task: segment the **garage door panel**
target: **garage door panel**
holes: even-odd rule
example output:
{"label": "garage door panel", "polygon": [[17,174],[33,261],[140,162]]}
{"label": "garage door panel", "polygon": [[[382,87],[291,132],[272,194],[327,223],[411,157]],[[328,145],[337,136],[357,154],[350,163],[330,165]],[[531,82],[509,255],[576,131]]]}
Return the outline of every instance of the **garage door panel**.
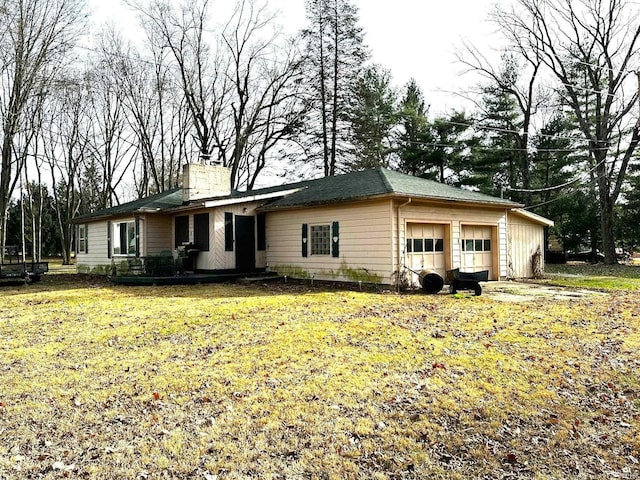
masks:
{"label": "garage door panel", "polygon": [[462,251],[461,260],[461,269],[468,271],[474,271],[489,270],[491,280],[493,275],[493,248],[495,248],[492,241],[492,236],[493,226],[463,225],[461,231],[461,247]]}
{"label": "garage door panel", "polygon": [[[418,272],[422,270],[427,270],[434,271],[444,277],[446,268],[445,225],[413,222],[407,224],[406,231],[406,257],[411,269]],[[412,274],[413,283],[418,283],[418,279],[416,274]]]}

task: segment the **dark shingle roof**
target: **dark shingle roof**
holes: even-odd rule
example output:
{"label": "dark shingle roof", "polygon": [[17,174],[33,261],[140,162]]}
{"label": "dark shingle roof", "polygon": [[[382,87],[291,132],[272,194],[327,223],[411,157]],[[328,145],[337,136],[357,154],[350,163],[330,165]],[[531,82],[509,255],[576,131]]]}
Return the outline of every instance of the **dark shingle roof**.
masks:
{"label": "dark shingle roof", "polygon": [[138,212],[160,211],[182,205],[182,188],[177,188],[168,191],[116,206],[91,213],[79,216],[74,219],[74,223],[79,223],[84,221],[133,213]]}
{"label": "dark shingle roof", "polygon": [[409,196],[419,198],[503,206],[513,208],[521,205],[511,201],[490,196],[476,192],[397,172],[382,168],[378,168],[337,176],[282,186],[290,188],[298,186],[301,190],[276,200],[265,207],[266,210],[295,207],[318,205],[389,195]]}
{"label": "dark shingle roof", "polygon": [[[381,168],[377,168],[335,176],[287,184],[244,192],[234,191],[231,195],[217,199],[240,199],[258,195],[283,193],[281,197],[264,206],[262,210],[270,210],[330,204],[383,196],[395,195],[418,198],[490,205],[513,208],[522,206],[514,202],[455,187],[429,180]],[[74,219],[74,223],[138,212],[163,211],[183,206],[182,188],[178,188],[100,211],[80,216]],[[284,192],[295,189],[299,191],[285,195]],[[206,200],[198,200],[199,205]]]}

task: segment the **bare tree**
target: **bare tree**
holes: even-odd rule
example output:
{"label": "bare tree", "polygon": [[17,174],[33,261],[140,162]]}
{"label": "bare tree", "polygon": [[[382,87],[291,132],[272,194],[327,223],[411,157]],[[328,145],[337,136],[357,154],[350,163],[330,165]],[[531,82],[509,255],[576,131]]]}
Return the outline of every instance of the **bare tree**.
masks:
{"label": "bare tree", "polygon": [[592,171],[596,176],[605,262],[616,263],[614,229],[614,207],[623,186],[629,165],[640,140],[640,117],[635,107],[638,101],[639,81],[633,71],[640,59],[640,14],[635,3],[624,0],[517,0],[515,8],[499,11],[499,22],[518,50],[538,57],[559,83],[558,90],[574,115],[579,129],[588,143]]}
{"label": "bare tree", "polygon": [[[85,74],[85,80],[88,87],[94,120],[92,127],[92,141],[88,143],[89,150],[87,161],[92,164],[93,175],[91,179],[95,185],[95,190],[98,195],[99,203],[95,208],[107,208],[119,203],[117,192],[119,186],[130,171],[134,158],[134,150],[133,133],[127,123],[125,99],[119,76],[115,75],[111,67],[112,61],[106,54],[94,59],[89,69]],[[102,45],[103,53],[106,47]]]}
{"label": "bare tree", "polygon": [[219,66],[212,62],[212,55],[205,38],[208,18],[208,0],[194,4],[182,3],[176,6],[161,0],[150,0],[146,3],[132,0],[129,5],[138,11],[148,37],[154,41],[159,41],[161,47],[167,48],[175,64],[176,73],[186,101],[186,105],[191,116],[200,158],[204,161],[210,160],[212,155],[213,136],[212,132],[213,126],[218,121],[221,109],[220,98],[216,93],[216,87],[225,91],[224,86],[215,81],[221,78]]}
{"label": "bare tree", "polygon": [[[530,143],[533,135],[533,121],[540,108],[548,103],[549,97],[539,85],[542,63],[538,52],[524,49],[516,53],[505,52],[502,56],[501,64],[496,68],[477,47],[466,42],[463,51],[457,54],[458,61],[468,67],[470,71],[477,73],[488,83],[482,86],[481,96],[484,97],[489,91],[494,96],[505,95],[512,99],[518,113],[517,126],[511,125],[506,128],[513,131],[507,133],[513,136],[519,160],[517,167],[521,177],[521,184],[515,185],[515,175],[510,175],[510,188],[530,189],[531,163]],[[485,105],[478,104],[483,115],[490,112],[484,112]],[[500,23],[500,15],[494,15],[494,20]],[[524,60],[524,66],[519,62],[518,53]]]}
{"label": "bare tree", "polygon": [[[81,24],[84,0],[5,0],[0,9],[0,25],[3,30],[0,43],[0,112],[2,116],[0,164],[0,246],[4,245],[6,234],[6,216],[11,196],[22,165],[14,157],[14,141],[23,123],[26,105],[42,84],[50,82],[55,72],[52,66],[57,66],[77,37],[77,27]],[[4,253],[4,248],[0,248],[0,258]]]}
{"label": "bare tree", "polygon": [[[178,181],[181,163],[186,162],[189,149],[191,126],[189,122],[189,112],[186,106],[183,95],[171,72],[170,55],[161,37],[156,39],[157,31],[151,29],[148,33],[148,44],[152,59],[145,59],[132,45],[125,45],[120,36],[112,31],[105,32],[101,40],[102,63],[109,72],[108,76],[122,103],[126,116],[129,129],[133,134],[137,152],[135,174],[137,194],[141,196],[164,191],[175,187]],[[129,145],[134,145],[134,141],[129,141]]]}
{"label": "bare tree", "polygon": [[[63,263],[70,264],[73,238],[73,227],[70,222],[80,211],[83,201],[83,197],[79,183],[84,170],[87,166],[86,160],[90,151],[89,145],[92,140],[92,128],[93,118],[89,93],[79,74],[78,76],[57,81],[55,93],[49,99],[42,127],[44,154],[51,176],[53,191],[54,207],[61,236],[61,247]],[[84,212],[88,213],[91,208],[87,205]],[[84,202],[88,204],[92,202],[85,198]]]}
{"label": "bare tree", "polygon": [[215,32],[208,27],[208,2],[172,6],[159,0],[152,0],[145,4],[136,1],[129,2],[140,14],[154,53],[154,64],[162,67],[162,80],[166,81],[164,68],[167,52],[173,61],[171,70],[180,87],[191,121],[191,130],[202,162],[212,161],[230,167],[233,186],[252,188],[256,180],[277,144],[291,137],[300,124],[301,110],[299,99],[301,64],[295,44],[284,40],[274,27],[275,17],[264,7],[251,0],[240,1],[214,44]]}
{"label": "bare tree", "polygon": [[230,88],[226,95],[225,120],[214,125],[215,136],[225,164],[230,166],[236,185],[252,189],[260,172],[265,168],[270,152],[278,143],[288,140],[300,127],[304,112],[300,100],[302,92],[302,60],[293,41],[288,41],[274,28],[275,16],[269,13],[266,8],[251,1],[243,1],[238,4],[233,15],[222,33],[222,49],[218,54],[229,59],[226,75]]}

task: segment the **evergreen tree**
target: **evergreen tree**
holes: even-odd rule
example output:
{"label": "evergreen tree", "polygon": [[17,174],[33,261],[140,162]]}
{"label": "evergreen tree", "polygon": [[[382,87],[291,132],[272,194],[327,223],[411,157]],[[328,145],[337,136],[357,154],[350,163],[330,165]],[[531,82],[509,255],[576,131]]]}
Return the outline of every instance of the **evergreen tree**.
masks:
{"label": "evergreen tree", "polygon": [[308,26],[302,33],[306,43],[305,51],[307,94],[307,138],[304,139],[308,160],[321,167],[325,176],[335,175],[344,166],[337,161],[346,159],[352,147],[348,118],[348,109],[364,62],[369,55],[364,45],[362,29],[358,25],[358,8],[347,0],[307,0],[306,7]]}
{"label": "evergreen tree", "polygon": [[[519,135],[522,125],[521,117],[514,96],[498,86],[490,85],[483,89],[481,112],[477,116],[476,120],[480,127],[480,135],[482,139],[473,155],[473,166],[474,176],[471,183],[481,191],[490,195],[503,196],[506,189],[515,190],[522,186],[521,179],[522,170],[520,161],[522,150]],[[512,199],[518,201],[521,195],[515,194]]]}
{"label": "evergreen tree", "polygon": [[592,180],[583,176],[583,171],[572,166],[585,161],[577,144],[576,135],[570,116],[560,113],[543,126],[532,141],[534,150],[531,174],[531,191],[529,195],[532,211],[555,221],[555,225],[548,232],[557,236],[562,241],[565,251],[578,251],[590,248],[598,237],[598,219],[596,198],[594,194]]}
{"label": "evergreen tree", "polygon": [[472,175],[469,153],[469,145],[473,138],[469,137],[465,138],[465,134],[470,128],[471,121],[464,112],[454,111],[447,116],[435,118],[429,125],[430,133],[433,143],[426,148],[425,166],[431,177],[440,182],[459,186],[467,183]]}
{"label": "evergreen tree", "polygon": [[627,184],[623,192],[624,200],[618,207],[617,212],[618,218],[616,234],[620,244],[626,252],[637,251],[640,247],[640,166],[636,166],[630,173]]}
{"label": "evergreen tree", "polygon": [[411,79],[405,89],[405,93],[401,101],[398,114],[400,131],[397,140],[397,152],[399,159],[398,168],[404,172],[416,176],[424,174],[424,167],[426,163],[426,153],[424,145],[434,142],[428,127],[427,109],[422,92],[416,81]]}
{"label": "evergreen tree", "polygon": [[349,170],[357,170],[382,166],[387,168],[390,164],[392,149],[392,131],[395,125],[397,116],[395,110],[396,93],[391,86],[391,75],[389,71],[376,64],[365,69],[357,84],[350,115],[350,120],[353,136],[355,158],[349,165]]}
{"label": "evergreen tree", "polygon": [[447,115],[439,117],[429,121],[422,93],[414,79],[407,84],[405,95],[402,100],[399,114],[401,131],[398,137],[398,153],[400,170],[410,174],[433,179],[440,182],[459,186],[466,183],[471,175],[469,155],[469,148],[474,139],[467,133],[470,127],[471,121],[463,112],[454,111]]}

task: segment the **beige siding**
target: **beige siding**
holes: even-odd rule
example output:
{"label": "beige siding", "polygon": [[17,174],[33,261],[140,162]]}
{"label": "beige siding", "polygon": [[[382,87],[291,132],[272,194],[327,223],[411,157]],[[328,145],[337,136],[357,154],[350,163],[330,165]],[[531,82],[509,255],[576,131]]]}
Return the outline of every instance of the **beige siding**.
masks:
{"label": "beige siding", "polygon": [[[509,257],[508,261],[509,269],[509,276],[512,278],[529,278],[533,276],[533,268],[532,263],[533,257],[538,249],[543,253],[544,251],[544,227],[512,212],[509,216]],[[544,265],[542,262],[541,266],[543,269]],[[543,256],[540,261],[543,262]]]}
{"label": "beige siding", "polygon": [[[226,212],[233,213],[234,217],[237,215],[256,216],[256,209],[260,204],[256,202],[252,202],[200,210],[189,212],[189,238],[192,243],[194,239],[193,215],[200,213],[209,213],[209,236],[210,240],[208,252],[202,252],[198,255],[196,268],[203,270],[220,270],[235,269],[236,265],[235,255],[235,251],[225,252],[225,229],[224,218]],[[266,268],[266,251],[256,251],[256,268]],[[257,218],[255,224],[256,246],[257,249]]]}
{"label": "beige siding", "polygon": [[[393,265],[393,238],[390,200],[355,203],[348,205],[302,209],[268,213],[266,223],[267,249],[267,260],[270,269],[296,276],[310,277],[312,275],[317,279],[387,283],[392,283]],[[315,225],[331,224],[339,221],[339,258],[334,258],[330,255],[312,255],[310,246],[308,257],[302,258],[302,224]]]}
{"label": "beige siding", "polygon": [[[149,215],[145,217],[141,217],[141,256],[157,255],[162,252],[173,250],[173,223],[171,217],[155,215]],[[142,238],[146,238],[146,242],[142,242]]]}
{"label": "beige siding", "polygon": [[[100,273],[108,273],[112,264],[117,265],[132,255],[114,255],[110,258],[108,252],[108,226],[121,222],[135,221],[133,216],[123,216],[105,220],[96,221],[88,223],[88,253],[77,252],[76,257],[76,262],[79,271],[92,271]],[[156,215],[141,215],[139,236],[140,256],[154,255],[167,250],[171,250],[172,234],[172,222],[171,217]]]}
{"label": "beige siding", "polygon": [[99,221],[87,223],[88,229],[88,253],[80,252],[76,252],[76,264],[80,271],[91,271],[99,267],[106,268],[111,262],[107,253],[107,221]]}
{"label": "beige siding", "polygon": [[[417,277],[403,267],[407,265],[416,270],[415,258],[410,258],[405,249],[408,226],[417,224],[438,225],[445,230],[445,269],[458,268],[462,266],[462,255],[460,243],[463,227],[473,225],[489,227],[491,232],[492,248],[490,263],[492,267],[491,278],[496,279],[507,277],[507,222],[505,210],[476,207],[460,207],[422,202],[392,201],[381,200],[334,207],[323,207],[267,213],[267,261],[271,269],[300,276],[311,276],[322,279],[354,280],[359,272],[368,272],[381,283],[393,283],[395,271],[407,273],[409,280],[417,284]],[[301,248],[301,225],[328,224],[334,221],[340,221],[340,258],[336,259],[330,256],[302,257]],[[438,262],[436,268],[443,271],[442,262]]]}

